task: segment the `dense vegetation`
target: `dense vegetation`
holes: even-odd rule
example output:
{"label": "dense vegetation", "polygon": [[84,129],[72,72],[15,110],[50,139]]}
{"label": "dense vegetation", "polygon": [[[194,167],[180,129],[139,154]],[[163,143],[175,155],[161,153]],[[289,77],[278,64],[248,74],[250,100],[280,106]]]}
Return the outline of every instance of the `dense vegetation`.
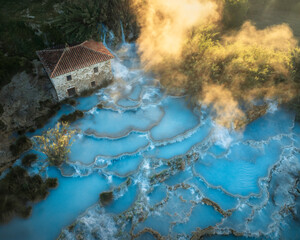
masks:
{"label": "dense vegetation", "polygon": [[49,188],[54,188],[58,185],[57,180],[58,179],[50,178],[43,180],[39,175],[29,176],[26,170],[18,166],[11,169],[10,171],[4,178],[0,180],[0,222],[6,222],[10,220],[13,216],[17,215],[21,217],[26,218],[30,216],[32,207],[31,208],[31,203],[42,200],[47,196],[49,192]]}
{"label": "dense vegetation", "polygon": [[[249,97],[248,93],[255,94],[255,97],[263,96],[263,92],[250,92],[257,88],[263,89],[269,87],[283,85],[279,92],[289,86],[294,87],[299,80],[298,78],[299,70],[296,68],[299,64],[299,54],[300,52],[298,48],[290,49],[286,48],[282,49],[269,48],[265,45],[253,43],[254,44],[243,44],[240,40],[227,41],[224,45],[215,28],[207,28],[193,31],[187,44],[183,62],[181,68],[188,78],[186,86],[188,92],[192,94],[202,94],[201,92],[203,85],[211,83],[224,85],[229,88],[236,91],[236,97],[241,98]],[[286,96],[286,91],[282,97]]]}
{"label": "dense vegetation", "polygon": [[15,143],[10,146],[10,151],[12,152],[13,156],[17,156],[21,154],[23,152],[31,148],[32,147],[32,143],[30,139],[23,135],[18,138]]}
{"label": "dense vegetation", "polygon": [[0,90],[4,85],[8,84],[13,76],[14,75],[18,72],[22,71],[31,72],[32,66],[31,62],[27,59],[23,57],[15,56],[4,56],[0,49]]}
{"label": "dense vegetation", "polygon": [[62,9],[63,13],[58,16],[55,20],[55,24],[63,30],[67,39],[72,42],[75,41],[81,42],[87,39],[103,40],[104,32],[107,28],[113,30],[115,34],[120,37],[121,33],[121,22],[125,24],[125,28],[129,31],[135,31],[135,18],[133,13],[130,8],[130,0],[90,0],[84,1],[76,0],[66,2]]}
{"label": "dense vegetation", "polygon": [[224,25],[225,29],[236,28],[242,25],[246,18],[249,7],[249,3],[248,0],[223,0],[224,4],[224,8],[223,13],[222,22]]}

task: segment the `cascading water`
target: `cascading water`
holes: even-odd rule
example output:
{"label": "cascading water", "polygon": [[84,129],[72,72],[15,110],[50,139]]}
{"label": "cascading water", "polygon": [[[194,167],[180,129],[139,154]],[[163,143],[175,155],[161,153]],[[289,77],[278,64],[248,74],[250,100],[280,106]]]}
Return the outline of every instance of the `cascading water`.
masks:
{"label": "cascading water", "polygon": [[[241,235],[262,239],[296,239],[300,235],[299,210],[299,188],[300,126],[294,122],[293,115],[282,109],[272,108],[265,116],[248,125],[243,133],[231,132],[215,124],[206,110],[193,111],[183,97],[166,96],[155,78],[142,70],[135,52],[135,45],[126,43],[116,54],[120,57],[112,61],[112,68],[115,78],[115,83],[90,97],[78,99],[79,103],[76,107],[64,106],[45,128],[53,127],[61,115],[78,109],[85,110],[85,117],[71,125],[79,130],[71,150],[69,161],[60,168],[48,168],[48,175],[59,179],[59,187],[51,192],[47,199],[34,205],[32,216],[27,220],[16,218],[8,224],[0,227],[0,240],[12,239],[16,240],[71,239],[150,239],[197,239],[202,233],[200,228],[216,235],[210,239],[234,239]],[[99,202],[99,193],[112,190],[114,199],[108,206],[102,206]],[[36,172],[40,166],[37,162],[29,171]],[[96,108],[97,103],[102,103],[103,109]],[[41,129],[33,134],[41,134]]]}
{"label": "cascading water", "polygon": [[123,25],[122,21],[120,21],[121,32],[122,36],[122,43],[125,44],[126,43],[125,36],[124,32]]}

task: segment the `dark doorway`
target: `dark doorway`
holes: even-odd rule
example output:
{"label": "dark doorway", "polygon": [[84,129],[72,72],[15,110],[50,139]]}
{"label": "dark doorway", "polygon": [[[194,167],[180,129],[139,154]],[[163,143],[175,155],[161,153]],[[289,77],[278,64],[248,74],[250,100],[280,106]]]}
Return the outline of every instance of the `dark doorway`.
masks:
{"label": "dark doorway", "polygon": [[76,95],[76,91],[75,87],[71,88],[67,90],[68,91],[68,95],[71,96],[72,96]]}
{"label": "dark doorway", "polygon": [[95,81],[92,81],[91,84],[92,87],[95,87],[96,85]]}

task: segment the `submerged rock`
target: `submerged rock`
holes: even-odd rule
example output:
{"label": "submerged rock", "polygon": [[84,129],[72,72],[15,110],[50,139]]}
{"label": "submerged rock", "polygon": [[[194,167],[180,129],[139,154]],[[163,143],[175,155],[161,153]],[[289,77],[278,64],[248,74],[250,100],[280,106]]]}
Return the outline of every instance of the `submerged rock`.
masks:
{"label": "submerged rock", "polygon": [[170,170],[164,170],[156,174],[154,174],[154,175],[150,177],[150,184],[152,185],[158,182],[162,182],[164,181],[171,175]]}
{"label": "submerged rock", "polygon": [[98,105],[97,103],[97,108],[99,109],[103,109],[104,108],[104,104],[103,103],[99,103]]}
{"label": "submerged rock", "polygon": [[193,233],[193,237],[192,235],[191,240],[199,240],[204,238],[202,237],[214,235],[215,233],[215,228],[211,226],[208,227],[204,229],[197,228],[195,233],[194,231]]}
{"label": "submerged rock", "polygon": [[185,170],[185,159],[181,157],[172,159],[167,163],[169,167],[170,166],[172,169],[183,170],[181,171]]}
{"label": "submerged rock", "polygon": [[163,240],[166,238],[164,238],[159,234],[160,233],[156,231],[151,228],[145,228],[137,234],[132,237],[134,239],[135,239],[146,233],[148,233],[152,234],[155,239],[159,240]]}
{"label": "submerged rock", "polygon": [[113,192],[111,191],[107,192],[104,192],[100,194],[100,202],[102,206],[105,206],[109,204],[113,201],[114,195],[113,197]]}
{"label": "submerged rock", "polygon": [[231,215],[233,213],[229,211],[224,211],[218,204],[211,200],[207,198],[203,198],[202,201],[205,204],[213,207],[214,209],[225,217],[227,217]]}

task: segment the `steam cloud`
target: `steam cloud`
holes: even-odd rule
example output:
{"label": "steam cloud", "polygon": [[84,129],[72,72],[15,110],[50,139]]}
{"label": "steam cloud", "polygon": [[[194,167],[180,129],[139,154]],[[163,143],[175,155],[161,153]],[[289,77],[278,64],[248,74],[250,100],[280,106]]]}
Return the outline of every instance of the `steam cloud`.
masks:
{"label": "steam cloud", "polygon": [[218,11],[219,6],[215,3],[211,1],[201,0],[134,0],[134,6],[138,15],[138,20],[141,27],[141,33],[137,42],[141,53],[141,59],[146,66],[150,68],[159,64],[169,57],[177,59],[180,57],[184,43],[186,39],[188,31],[192,27],[213,22],[219,19],[220,15]]}
{"label": "steam cloud", "polygon": [[[280,96],[288,99],[292,98],[295,94],[291,83],[265,85],[245,90],[242,86],[246,84],[247,76],[241,71],[236,71],[236,66],[245,64],[245,70],[253,69],[255,72],[262,64],[267,63],[278,74],[289,78],[291,67],[291,50],[297,46],[292,30],[285,24],[270,27],[259,31],[251,22],[245,22],[239,31],[223,35],[218,43],[203,55],[203,62],[198,64],[203,76],[193,80],[195,85],[201,85],[201,90],[197,95],[197,101],[204,104],[213,106],[216,111],[216,121],[220,124],[230,127],[238,119],[246,118],[238,103],[241,99],[250,102],[254,99],[262,97],[270,98]],[[218,25],[222,16],[222,1],[201,0],[133,0],[141,30],[140,37],[137,41],[142,61],[146,68],[161,73],[161,82],[167,87],[186,89],[188,84],[191,84],[183,71],[178,70],[184,54],[188,51],[197,51],[197,42],[194,47],[191,41],[187,48],[187,42],[190,41],[189,31],[194,28],[204,28],[211,24]],[[211,79],[209,72],[214,61],[225,61],[232,56],[239,56],[224,67],[224,77],[230,77],[230,83],[221,85],[216,83],[215,79]],[[243,58],[249,58],[251,51],[256,53],[253,59],[247,59],[247,63],[243,64]]]}

